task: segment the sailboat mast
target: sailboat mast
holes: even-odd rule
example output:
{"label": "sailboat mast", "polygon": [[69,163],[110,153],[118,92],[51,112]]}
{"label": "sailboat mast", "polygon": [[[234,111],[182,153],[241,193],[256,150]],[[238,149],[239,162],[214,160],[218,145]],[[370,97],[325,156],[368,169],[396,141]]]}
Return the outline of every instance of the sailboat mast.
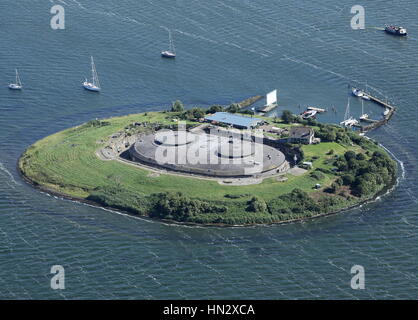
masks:
{"label": "sailboat mast", "polygon": [[20,80],[17,69],[15,69],[16,78],[16,82],[14,82],[18,85],[20,85],[20,83],[21,85]]}
{"label": "sailboat mast", "polygon": [[92,55],[91,57],[91,67],[92,77],[92,81],[93,85],[97,85],[95,83],[95,75],[94,60]]}
{"label": "sailboat mast", "polygon": [[349,117],[350,100],[350,97],[348,97],[348,101],[345,114],[344,119],[344,121],[348,119]]}
{"label": "sailboat mast", "polygon": [[171,30],[169,30],[169,47],[170,45],[169,50],[174,53],[175,53],[175,50],[173,41],[172,37]]}
{"label": "sailboat mast", "polygon": [[97,73],[94,62],[93,56],[91,56],[91,60],[92,74],[92,83],[93,85],[99,87],[100,89],[100,85]]}

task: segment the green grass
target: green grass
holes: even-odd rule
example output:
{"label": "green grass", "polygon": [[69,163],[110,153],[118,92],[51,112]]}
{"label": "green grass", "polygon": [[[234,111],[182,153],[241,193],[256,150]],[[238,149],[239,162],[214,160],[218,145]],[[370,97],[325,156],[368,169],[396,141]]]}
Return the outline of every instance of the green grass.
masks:
{"label": "green grass", "polygon": [[[236,200],[224,198],[226,194],[238,195],[247,194],[259,197],[267,201],[289,192],[296,188],[309,192],[314,192],[313,187],[316,183],[320,183],[324,186],[331,184],[335,176],[331,174],[325,174],[322,181],[314,180],[308,173],[298,177],[287,175],[288,181],[280,182],[274,178],[266,179],[260,185],[236,186],[220,185],[215,181],[164,174],[157,177],[148,176],[150,171],[116,161],[101,161],[94,152],[105,145],[101,141],[106,141],[108,137],[134,122],[159,122],[165,124],[176,124],[172,119],[176,117],[176,113],[149,112],[145,114],[138,114],[108,119],[110,126],[92,127],[81,126],[65,130],[47,137],[37,142],[26,151],[19,161],[20,170],[34,182],[51,189],[74,197],[85,198],[96,188],[114,184],[116,180],[127,190],[147,195],[160,192],[179,191],[192,198],[216,201],[241,201],[249,197]],[[330,168],[324,161],[330,157],[327,153],[332,149],[338,154],[342,154],[350,148],[334,143],[323,143],[316,145],[307,145],[302,147],[306,158],[319,157],[314,163],[314,167]]]}

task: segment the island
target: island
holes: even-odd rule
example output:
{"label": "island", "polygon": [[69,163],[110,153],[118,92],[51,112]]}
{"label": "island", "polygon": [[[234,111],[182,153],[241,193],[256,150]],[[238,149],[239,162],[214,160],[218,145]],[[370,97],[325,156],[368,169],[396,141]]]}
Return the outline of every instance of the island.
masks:
{"label": "island", "polygon": [[[244,110],[236,103],[227,107],[216,105],[209,108],[194,108],[185,110],[180,101],[175,101],[170,110],[136,114],[91,121],[46,137],[27,148],[18,161],[18,169],[24,179],[35,187],[50,194],[128,213],[134,215],[177,223],[228,226],[281,223],[298,221],[336,213],[372,200],[388,190],[395,184],[397,175],[397,164],[378,143],[352,130],[335,125],[321,123],[313,119],[305,120],[285,110],[281,117],[254,116],[252,111]],[[188,163],[177,154],[176,160],[163,163],[155,156],[162,146],[166,151],[193,150],[222,161],[218,163]],[[161,133],[172,132],[171,136],[161,137]],[[253,146],[263,148],[258,151],[252,150]],[[209,148],[206,144],[207,140],[212,143]],[[253,166],[259,169],[251,172]]]}

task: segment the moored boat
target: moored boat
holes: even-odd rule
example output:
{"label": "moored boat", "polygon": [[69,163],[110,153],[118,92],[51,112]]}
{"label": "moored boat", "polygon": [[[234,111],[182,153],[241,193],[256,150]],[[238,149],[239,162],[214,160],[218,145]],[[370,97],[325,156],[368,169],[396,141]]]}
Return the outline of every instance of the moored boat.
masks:
{"label": "moored boat", "polygon": [[363,91],[359,89],[355,88],[352,88],[352,93],[354,96],[359,97],[366,100],[370,100],[369,96]]}
{"label": "moored boat", "polygon": [[318,112],[319,111],[313,110],[307,110],[303,112],[299,115],[304,119],[306,119],[315,118],[315,117]]}
{"label": "moored boat", "polygon": [[365,113],[364,112],[364,103],[362,99],[362,112],[359,118],[359,119],[364,121],[369,119],[369,115]]}
{"label": "moored boat", "polygon": [[351,118],[345,120],[341,122],[340,123],[340,124],[345,126],[347,127],[351,127],[357,125],[359,123],[358,120],[357,120],[352,117],[349,117]]}
{"label": "moored boat", "polygon": [[354,118],[351,116],[350,115],[350,97],[349,95],[347,105],[344,117],[344,120],[340,122],[340,124],[346,127],[351,127],[359,124],[359,121]]}

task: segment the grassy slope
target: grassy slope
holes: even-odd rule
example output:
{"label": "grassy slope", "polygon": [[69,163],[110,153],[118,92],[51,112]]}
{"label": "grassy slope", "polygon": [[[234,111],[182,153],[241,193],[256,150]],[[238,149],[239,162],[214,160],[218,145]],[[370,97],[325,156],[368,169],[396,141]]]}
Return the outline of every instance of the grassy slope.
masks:
{"label": "grassy slope", "polygon": [[[150,112],[145,115],[140,114],[108,119],[111,125],[96,128],[92,127],[86,128],[82,126],[65,130],[47,137],[37,142],[27,150],[20,160],[19,165],[23,173],[34,182],[70,196],[86,198],[94,188],[111,184],[117,179],[124,188],[137,192],[148,194],[165,191],[180,191],[193,198],[219,201],[226,201],[225,194],[233,194],[238,195],[247,194],[259,196],[265,200],[269,200],[298,188],[310,192],[314,192],[312,188],[316,183],[320,183],[324,186],[329,185],[335,177],[327,174],[322,181],[315,180],[307,174],[299,177],[288,175],[288,182],[279,182],[272,178],[264,180],[263,184],[246,186],[233,186],[219,185],[216,181],[212,181],[169,175],[161,175],[157,177],[150,177],[148,171],[116,161],[101,161],[94,152],[103,146],[102,140],[106,140],[109,136],[134,122],[159,122],[176,124],[171,119],[176,115],[172,113]],[[305,157],[319,156],[320,158],[314,161],[314,167],[330,168],[324,162],[329,156],[325,154],[332,148],[336,154],[342,154],[349,149],[336,143],[322,143],[318,145],[303,146]],[[230,201],[242,201],[245,197],[238,200],[227,200]]]}

